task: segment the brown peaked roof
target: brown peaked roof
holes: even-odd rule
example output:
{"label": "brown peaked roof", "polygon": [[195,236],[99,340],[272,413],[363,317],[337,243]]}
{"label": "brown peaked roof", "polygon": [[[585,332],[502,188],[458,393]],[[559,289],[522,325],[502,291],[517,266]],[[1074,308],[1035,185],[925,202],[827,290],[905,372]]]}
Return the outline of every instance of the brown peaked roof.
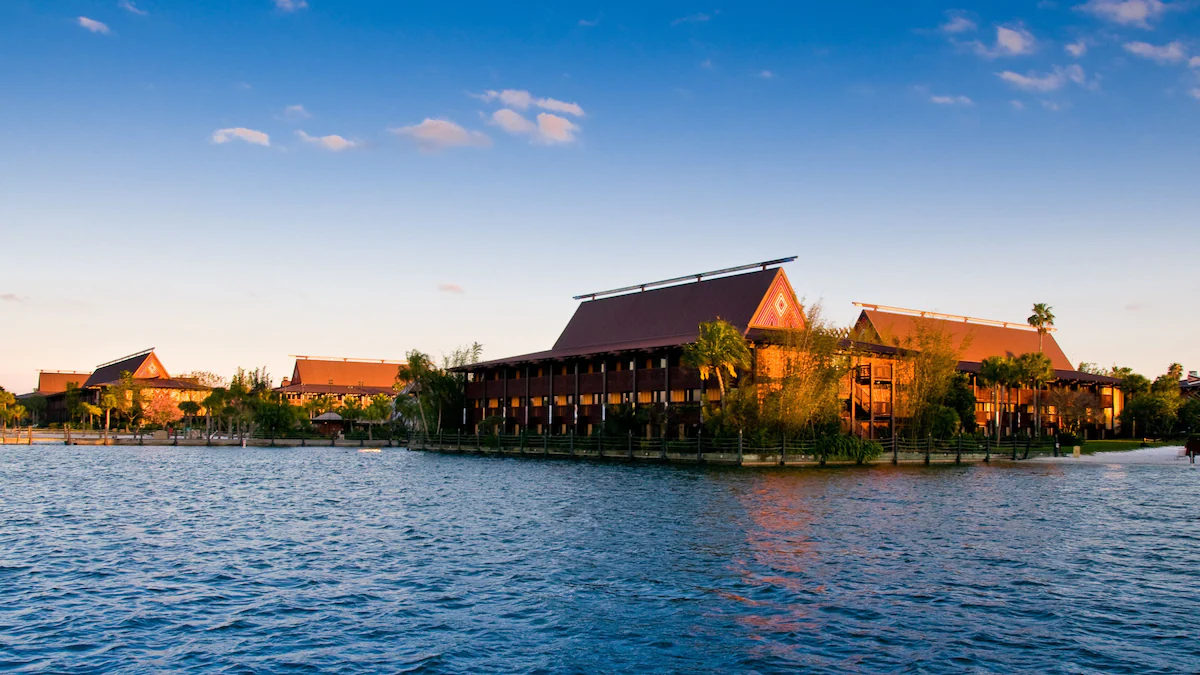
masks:
{"label": "brown peaked roof", "polygon": [[722,318],[745,332],[758,325],[756,318],[767,316],[772,325],[797,318],[787,313],[799,313],[799,305],[782,269],[775,268],[590,300],[582,302],[551,350],[470,365],[456,370],[469,370],[480,367],[583,356],[607,352],[661,348],[691,343],[698,337],[700,323]]}
{"label": "brown peaked roof", "polygon": [[[885,344],[903,346],[906,340],[915,333],[921,322],[934,329],[947,332],[957,347],[965,344],[959,360],[969,363],[978,363],[991,356],[1012,357],[1039,351],[1039,335],[1035,330],[1012,326],[1008,327],[929,317],[922,317],[864,308],[855,327],[855,333],[861,335],[864,329],[873,329]],[[1072,364],[1055,340],[1052,334],[1046,334],[1043,339],[1042,350],[1050,359],[1054,369],[1075,372]]]}
{"label": "brown peaked roof", "polygon": [[45,395],[66,392],[68,383],[73,383],[77,386],[82,387],[89,377],[91,373],[52,371],[40,371],[38,385],[35,393]]}
{"label": "brown peaked roof", "polygon": [[398,369],[401,364],[397,362],[381,361],[318,359],[303,358],[296,361],[290,385],[333,385],[339,387],[366,387],[390,389],[397,380]]}
{"label": "brown peaked roof", "polygon": [[119,382],[122,372],[128,372],[132,374],[133,378],[141,380],[172,379],[152,350],[148,350],[101,366],[96,369],[82,386],[87,387],[100,386]]}

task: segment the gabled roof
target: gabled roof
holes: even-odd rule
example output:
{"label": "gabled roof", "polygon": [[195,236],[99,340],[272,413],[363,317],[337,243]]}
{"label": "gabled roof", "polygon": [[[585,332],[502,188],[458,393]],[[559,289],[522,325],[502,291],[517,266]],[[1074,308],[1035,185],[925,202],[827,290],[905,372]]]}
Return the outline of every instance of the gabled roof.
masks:
{"label": "gabled roof", "polygon": [[583,301],[551,350],[461,367],[456,370],[469,370],[480,367],[583,356],[601,353],[669,347],[692,343],[698,336],[700,324],[720,318],[732,324],[747,335],[752,329],[793,328],[803,326],[802,309],[783,270],[775,268]]}
{"label": "gabled roof", "polygon": [[402,362],[381,360],[323,359],[297,358],[290,385],[332,385],[338,387],[376,387],[390,390],[397,380],[398,369]]}
{"label": "gabled roof", "polygon": [[[977,323],[966,320],[956,320],[908,315],[874,309],[863,309],[853,332],[863,340],[873,333],[884,345],[905,346],[907,340],[914,337],[921,325],[947,333],[956,347],[961,347],[960,361],[977,364],[989,356],[1012,357],[1039,351],[1039,335],[1036,330],[1013,324],[1007,326]],[[1073,366],[1050,333],[1043,336],[1041,351],[1048,357],[1056,370],[1075,372]]]}
{"label": "gabled roof", "polygon": [[151,349],[99,366],[84,383],[84,387],[102,386],[118,382],[123,372],[130,372],[134,379],[143,380],[171,379],[170,375]]}
{"label": "gabled roof", "polygon": [[81,387],[88,379],[91,373],[81,372],[59,371],[40,371],[38,385],[34,393],[41,395],[60,393],[66,391],[69,382]]}

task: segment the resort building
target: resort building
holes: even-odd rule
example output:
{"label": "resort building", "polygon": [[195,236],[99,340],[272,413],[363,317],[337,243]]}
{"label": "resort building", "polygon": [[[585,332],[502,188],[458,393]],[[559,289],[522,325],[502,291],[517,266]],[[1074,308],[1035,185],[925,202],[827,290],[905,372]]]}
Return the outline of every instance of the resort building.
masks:
{"label": "resort building", "polygon": [[[693,435],[699,427],[703,401],[720,401],[720,390],[682,362],[684,346],[697,340],[700,324],[721,318],[736,327],[751,345],[752,367],[742,375],[766,385],[780,374],[781,346],[775,343],[782,329],[804,328],[805,314],[784,271],[777,266],[795,259],[789,258],[577,296],[582,302],[550,350],[473,364],[454,369],[466,374],[464,425],[471,430],[494,424],[504,433],[596,434],[617,405],[648,411],[647,435]],[[932,322],[931,329],[944,330],[963,347],[959,369],[971,374],[978,400],[975,412],[979,423],[995,422],[991,389],[978,386],[973,376],[986,356],[1014,356],[1039,350],[1039,336],[1059,380],[1050,386],[1084,388],[1098,393],[1105,407],[1103,429],[1114,430],[1120,411],[1120,393],[1113,379],[1075,371],[1052,337],[1018,325],[864,305],[856,329],[840,343],[841,353],[852,362],[841,388],[843,429],[867,437],[886,437],[898,430],[893,405],[906,381],[906,338],[920,321]],[[1017,393],[1008,415],[1028,415],[1033,391],[1026,389]],[[1015,429],[1032,426],[1032,417],[1020,417]],[[1054,425],[1052,414],[1043,416],[1043,425]],[[1018,418],[1002,417],[1001,428]]]}
{"label": "resort building", "polygon": [[[176,404],[187,400],[201,403],[211,390],[190,378],[172,378],[152,348],[102,364],[79,383],[81,400],[97,404],[104,389],[119,384],[124,374],[129,372],[133,381],[147,400],[159,396],[166,396]],[[39,391],[45,386],[57,389],[61,384],[61,389],[47,394],[37,392],[47,398],[46,418],[49,423],[61,423],[69,420],[68,382],[72,383],[81,373],[71,373],[64,376],[60,371],[43,371],[42,375],[51,375],[46,379],[39,378]]]}
{"label": "resort building", "polygon": [[50,371],[44,370],[39,372],[38,384],[36,390],[24,396],[40,396],[44,397],[64,392],[71,386],[80,387],[90,378],[91,372],[67,371]]}
{"label": "resort building", "polygon": [[354,400],[365,406],[373,396],[380,394],[395,395],[394,385],[398,382],[399,367],[405,364],[401,361],[297,356],[291,378],[283,378],[280,386],[274,390],[295,406],[303,407],[319,398],[328,396],[340,405]]}

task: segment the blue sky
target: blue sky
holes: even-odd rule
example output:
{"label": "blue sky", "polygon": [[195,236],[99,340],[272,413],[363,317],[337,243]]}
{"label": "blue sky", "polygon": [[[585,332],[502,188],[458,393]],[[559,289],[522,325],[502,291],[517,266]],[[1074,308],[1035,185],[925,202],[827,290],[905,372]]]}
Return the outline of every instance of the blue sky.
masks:
{"label": "blue sky", "polygon": [[1059,318],[1059,340],[1072,360],[1127,364],[1153,376],[1174,361],[1200,368],[1193,271],[1200,189],[1200,4],[1149,0],[959,3],[405,3],[359,0],[92,1],[6,0],[0,14],[0,386],[28,391],[39,369],[80,369],[152,345],[174,371],[265,365],[278,377],[290,371],[289,353],[400,359],[412,347],[437,354],[477,339],[492,358],[551,345],[573,310],[577,293],[788,255],[800,257],[786,269],[798,293],[848,324],[859,301],[1022,321],[1034,302],[1050,302]]}

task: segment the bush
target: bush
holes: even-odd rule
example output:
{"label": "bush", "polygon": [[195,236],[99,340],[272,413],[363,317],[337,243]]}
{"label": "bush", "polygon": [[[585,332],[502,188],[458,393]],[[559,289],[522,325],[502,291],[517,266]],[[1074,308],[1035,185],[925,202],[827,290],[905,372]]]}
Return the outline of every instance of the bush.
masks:
{"label": "bush", "polygon": [[840,434],[836,435],[828,435],[818,438],[814,452],[819,459],[826,461],[854,461],[860,464],[880,457],[884,451],[882,446],[878,441],[864,439],[853,436]]}
{"label": "bush", "polygon": [[1061,447],[1068,448],[1075,446],[1082,446],[1085,444],[1085,440],[1071,433],[1063,432],[1058,435],[1058,441]]}

